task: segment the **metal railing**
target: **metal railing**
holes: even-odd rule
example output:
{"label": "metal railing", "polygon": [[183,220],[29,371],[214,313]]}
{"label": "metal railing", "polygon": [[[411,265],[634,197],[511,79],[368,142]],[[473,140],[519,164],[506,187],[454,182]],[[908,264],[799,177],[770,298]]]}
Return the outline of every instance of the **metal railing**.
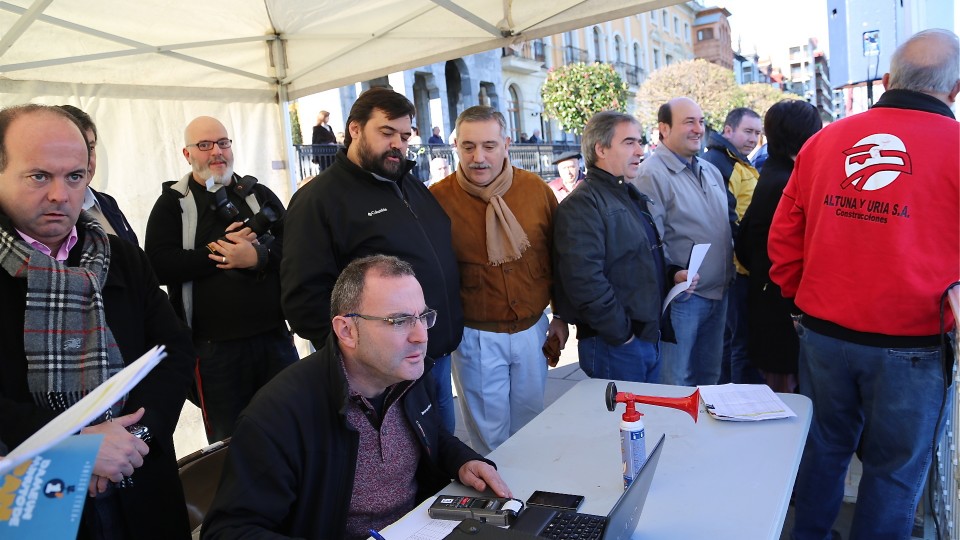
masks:
{"label": "metal railing", "polygon": [[615,62],[614,66],[616,70],[624,79],[629,85],[636,86],[640,84],[640,68],[637,66],[632,64],[621,62]]}
{"label": "metal railing", "polygon": [[563,47],[563,54],[564,64],[581,63],[587,63],[589,59],[587,50],[568,45]]}
{"label": "metal railing", "polygon": [[[515,166],[535,173],[547,180],[558,176],[557,167],[551,163],[562,153],[579,150],[579,145],[571,143],[555,143],[553,144],[512,144],[508,152],[511,163]],[[333,163],[336,153],[341,147],[337,145],[294,145],[298,158],[298,172],[300,180],[316,175]],[[437,157],[445,158],[452,170],[457,161],[454,148],[449,145],[411,145],[408,150],[408,157],[418,162],[411,173],[423,182],[430,179],[430,161]]]}
{"label": "metal railing", "polygon": [[502,56],[506,57],[511,56],[519,57],[540,62],[545,62],[545,49],[542,41],[536,40],[537,41],[526,42],[502,48]]}

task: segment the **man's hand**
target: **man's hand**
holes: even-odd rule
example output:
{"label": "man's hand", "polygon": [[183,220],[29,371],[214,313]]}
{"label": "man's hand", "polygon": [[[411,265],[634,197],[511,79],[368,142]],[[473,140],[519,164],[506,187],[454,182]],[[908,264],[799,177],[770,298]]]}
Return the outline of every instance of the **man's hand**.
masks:
{"label": "man's hand", "polygon": [[554,335],[558,336],[560,344],[560,350],[563,350],[569,337],[569,329],[567,323],[555,317],[553,317],[549,324],[547,335],[547,340]]}
{"label": "man's hand", "polygon": [[103,434],[104,438],[97,455],[90,484],[88,490],[91,496],[106,489],[108,480],[116,483],[121,481],[126,476],[132,475],[135,469],[143,465],[143,457],[149,453],[149,445],[127,432],[125,428],[138,422],[142,417],[145,411],[142,407],[134,413],[116,418],[110,421],[81,429],[82,434]]}
{"label": "man's hand", "polygon": [[208,246],[218,251],[207,256],[218,263],[217,267],[221,269],[244,269],[257,267],[258,255],[254,246],[257,242],[257,235],[248,227],[241,227],[242,223],[234,222],[226,230],[225,239],[210,243]]}
{"label": "man's hand", "polygon": [[[685,269],[680,271],[675,274],[674,279],[675,285],[683,282],[687,280],[688,274],[688,270]],[[684,291],[688,294],[692,294],[697,286],[699,279],[699,274],[695,274],[692,279],[689,287]]]}
{"label": "man's hand", "polygon": [[499,497],[509,498],[512,497],[512,493],[493,466],[485,462],[477,460],[467,461],[460,469],[458,473],[461,483],[471,487],[482,493],[488,487]]}

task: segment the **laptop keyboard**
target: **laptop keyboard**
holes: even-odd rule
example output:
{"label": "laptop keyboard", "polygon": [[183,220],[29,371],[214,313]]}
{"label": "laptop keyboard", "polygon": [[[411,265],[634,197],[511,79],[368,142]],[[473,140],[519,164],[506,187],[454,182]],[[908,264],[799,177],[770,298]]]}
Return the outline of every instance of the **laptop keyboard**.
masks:
{"label": "laptop keyboard", "polygon": [[549,539],[592,540],[601,538],[606,518],[602,516],[569,512],[558,512],[538,536]]}

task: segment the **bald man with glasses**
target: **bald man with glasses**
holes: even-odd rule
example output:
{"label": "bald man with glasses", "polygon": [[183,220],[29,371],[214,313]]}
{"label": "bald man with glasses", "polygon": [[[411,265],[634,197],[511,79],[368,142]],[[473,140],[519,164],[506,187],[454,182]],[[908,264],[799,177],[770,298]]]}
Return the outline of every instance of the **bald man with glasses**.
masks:
{"label": "bald man with glasses", "polygon": [[233,171],[233,143],[222,123],[204,115],[191,121],[185,129],[183,155],[191,169],[179,182],[166,182],[147,223],[145,249],[161,283],[168,286],[171,300],[178,314],[190,325],[198,358],[195,371],[197,404],[202,408],[209,443],[230,437],[237,417],[260,387],[298,358],[281,310],[279,269],[282,255],[284,206],[272,191],[249,176],[242,178]]}

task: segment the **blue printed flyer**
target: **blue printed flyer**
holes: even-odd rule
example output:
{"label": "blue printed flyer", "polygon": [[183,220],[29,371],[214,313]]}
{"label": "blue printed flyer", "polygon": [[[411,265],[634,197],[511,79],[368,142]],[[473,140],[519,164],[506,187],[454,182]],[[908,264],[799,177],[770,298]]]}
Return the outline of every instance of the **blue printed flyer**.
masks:
{"label": "blue printed flyer", "polygon": [[98,450],[103,439],[103,435],[76,435],[68,438],[30,459],[19,464],[0,478],[0,538],[7,539],[76,538],[84,504],[87,498],[87,490]]}

